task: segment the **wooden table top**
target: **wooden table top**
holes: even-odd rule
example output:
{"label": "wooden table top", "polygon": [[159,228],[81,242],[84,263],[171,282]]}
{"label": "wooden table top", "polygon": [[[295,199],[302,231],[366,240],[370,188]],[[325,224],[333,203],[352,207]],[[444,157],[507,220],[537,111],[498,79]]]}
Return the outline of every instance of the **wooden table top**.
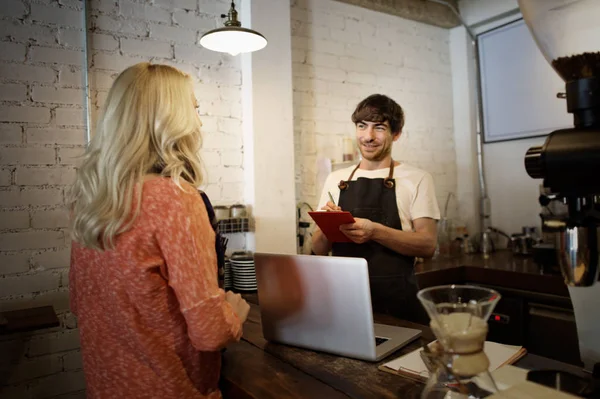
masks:
{"label": "wooden table top", "polygon": [[[223,354],[221,387],[224,398],[264,399],[299,398],[399,398],[414,399],[419,398],[424,387],[422,383],[400,376],[380,371],[378,366],[420,347],[423,342],[431,342],[434,337],[429,327],[401,320],[388,316],[374,315],[374,319],[378,323],[421,329],[423,333],[421,340],[416,340],[377,363],[357,360],[269,342],[263,338],[260,313],[257,294],[244,294],[244,298],[251,304],[250,314],[244,326],[244,333],[241,341],[227,348]],[[547,368],[567,371],[584,376],[580,368],[535,355],[528,354],[515,364],[526,369]]]}
{"label": "wooden table top", "polygon": [[[259,307],[255,304],[251,304],[251,310],[244,328],[244,334],[241,342],[230,347],[223,353],[223,393],[225,397],[260,398],[418,398],[423,388],[422,384],[415,381],[378,370],[378,366],[421,346],[421,341],[417,340],[397,351],[378,363],[362,361],[269,342],[263,339]],[[376,322],[419,329],[423,330],[423,338],[427,343],[434,339],[428,327],[384,316],[375,316]]]}

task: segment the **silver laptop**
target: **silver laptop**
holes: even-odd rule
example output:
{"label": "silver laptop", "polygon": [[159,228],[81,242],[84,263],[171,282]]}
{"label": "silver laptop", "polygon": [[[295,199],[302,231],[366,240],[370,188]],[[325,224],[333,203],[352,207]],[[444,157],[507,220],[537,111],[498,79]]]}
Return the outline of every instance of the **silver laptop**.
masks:
{"label": "silver laptop", "polygon": [[361,258],[302,255],[288,255],[255,253],[254,257],[258,287],[258,293],[264,338],[271,341],[368,361],[378,361],[421,336],[421,330],[378,324],[374,324],[373,320],[367,261]]}

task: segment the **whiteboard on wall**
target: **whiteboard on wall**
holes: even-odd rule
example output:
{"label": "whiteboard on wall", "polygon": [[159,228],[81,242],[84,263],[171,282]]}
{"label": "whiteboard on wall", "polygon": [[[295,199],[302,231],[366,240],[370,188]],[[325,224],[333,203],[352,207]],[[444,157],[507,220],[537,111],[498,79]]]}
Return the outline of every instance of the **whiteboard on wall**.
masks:
{"label": "whiteboard on wall", "polygon": [[554,130],[573,126],[573,117],[566,110],[566,100],[557,98],[557,93],[565,91],[565,84],[546,60],[536,45],[524,21],[521,19],[479,35],[478,40],[480,67],[484,141],[488,143],[546,135]]}

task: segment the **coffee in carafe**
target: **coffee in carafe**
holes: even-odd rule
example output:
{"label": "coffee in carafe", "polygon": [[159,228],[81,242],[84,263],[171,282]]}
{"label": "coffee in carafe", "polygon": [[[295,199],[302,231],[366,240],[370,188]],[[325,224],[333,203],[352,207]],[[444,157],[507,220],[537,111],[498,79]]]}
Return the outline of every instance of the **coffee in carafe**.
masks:
{"label": "coffee in carafe", "polygon": [[437,339],[436,344],[425,348],[422,352],[422,357],[430,373],[429,377],[420,399],[436,399],[440,398],[463,399],[483,398],[499,391],[489,371],[490,361],[484,350],[488,329],[487,320],[500,299],[500,294],[493,290],[481,287],[465,285],[449,285],[426,288],[416,294],[431,319],[430,326]]}

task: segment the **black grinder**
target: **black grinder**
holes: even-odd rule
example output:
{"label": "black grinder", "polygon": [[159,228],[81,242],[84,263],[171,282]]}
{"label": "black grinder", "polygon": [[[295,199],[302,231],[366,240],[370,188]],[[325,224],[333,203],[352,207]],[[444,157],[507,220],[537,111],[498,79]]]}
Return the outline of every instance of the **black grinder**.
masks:
{"label": "black grinder", "polygon": [[[600,397],[600,339],[600,325],[595,304],[600,303],[600,289],[598,285],[600,206],[600,23],[600,0],[517,0],[523,17],[537,45],[548,62],[565,82],[565,93],[559,93],[557,97],[566,99],[566,111],[573,115],[573,128],[558,130],[550,133],[542,146],[529,148],[525,156],[525,169],[532,178],[543,179],[543,185],[548,195],[540,196],[541,205],[546,206],[552,201],[560,201],[564,206],[565,212],[558,215],[550,215],[542,219],[543,231],[555,233],[558,263],[571,297],[577,326],[581,359],[585,370],[596,377],[579,379],[571,375],[573,389],[561,389],[586,397]],[[546,385],[545,380],[559,381],[561,372],[554,370],[539,370],[530,374],[527,379]]]}

